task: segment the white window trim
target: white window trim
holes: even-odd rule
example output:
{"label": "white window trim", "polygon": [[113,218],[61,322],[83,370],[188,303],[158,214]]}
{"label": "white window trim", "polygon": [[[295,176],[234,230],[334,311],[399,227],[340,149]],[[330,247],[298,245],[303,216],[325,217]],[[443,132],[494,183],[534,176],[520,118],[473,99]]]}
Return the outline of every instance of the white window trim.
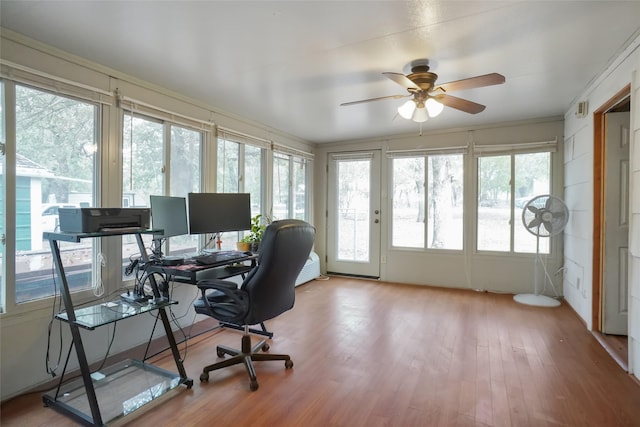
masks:
{"label": "white window trim", "polygon": [[217,128],[217,138],[222,139],[226,141],[233,142],[241,144],[246,144],[254,146],[265,149],[271,149],[271,141],[246,134],[226,128],[219,126]]}
{"label": "white window trim", "polygon": [[198,131],[208,133],[213,132],[214,127],[214,123],[192,118],[176,112],[150,105],[142,101],[137,100],[124,96],[116,89],[117,106],[123,110],[132,114],[139,114],[164,121]]}
{"label": "white window trim", "polygon": [[556,152],[558,149],[558,138],[548,141],[523,143],[507,144],[483,145],[473,145],[473,157],[507,155],[512,154],[524,154],[540,152]]}
{"label": "white window trim", "polygon": [[456,146],[458,147],[438,148],[410,149],[404,150],[388,150],[386,153],[387,158],[423,157],[438,155],[459,154],[466,154],[470,148],[467,146]]}
{"label": "white window trim", "polygon": [[4,60],[0,60],[0,75],[3,79],[10,80],[17,83],[32,86],[36,88],[52,92],[58,95],[64,95],[95,103],[107,105],[112,105],[114,101],[113,94],[98,88],[88,86],[46,73],[35,70]]}

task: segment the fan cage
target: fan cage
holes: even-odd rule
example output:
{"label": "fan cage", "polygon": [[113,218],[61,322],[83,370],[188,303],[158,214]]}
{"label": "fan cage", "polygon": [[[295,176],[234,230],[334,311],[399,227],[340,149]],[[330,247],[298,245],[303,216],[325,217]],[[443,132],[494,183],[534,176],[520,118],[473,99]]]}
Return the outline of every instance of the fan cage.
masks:
{"label": "fan cage", "polygon": [[549,237],[561,233],[564,229],[568,221],[568,209],[562,200],[552,195],[542,195],[532,198],[524,207],[522,213],[522,222],[526,229],[532,234],[538,237]]}

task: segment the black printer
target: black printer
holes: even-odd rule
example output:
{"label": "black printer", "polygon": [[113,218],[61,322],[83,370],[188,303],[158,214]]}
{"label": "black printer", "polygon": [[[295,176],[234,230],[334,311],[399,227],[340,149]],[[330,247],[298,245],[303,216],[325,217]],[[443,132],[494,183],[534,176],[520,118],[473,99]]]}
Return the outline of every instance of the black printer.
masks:
{"label": "black printer", "polygon": [[59,208],[59,223],[61,232],[78,233],[92,233],[96,232],[123,229],[148,229],[150,226],[150,208]]}

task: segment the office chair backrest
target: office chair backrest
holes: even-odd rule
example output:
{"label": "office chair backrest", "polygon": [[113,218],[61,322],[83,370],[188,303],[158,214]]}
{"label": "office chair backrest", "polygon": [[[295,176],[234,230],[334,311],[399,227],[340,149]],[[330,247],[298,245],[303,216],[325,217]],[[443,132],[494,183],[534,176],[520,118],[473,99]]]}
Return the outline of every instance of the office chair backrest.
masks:
{"label": "office chair backrest", "polygon": [[257,267],[251,271],[243,282],[242,287],[249,295],[250,311],[246,319],[246,324],[256,324],[274,317],[292,308],[295,300],[295,282],[307,260],[313,245],[315,237],[315,228],[304,221],[289,219],[271,223],[265,231],[260,246]]}

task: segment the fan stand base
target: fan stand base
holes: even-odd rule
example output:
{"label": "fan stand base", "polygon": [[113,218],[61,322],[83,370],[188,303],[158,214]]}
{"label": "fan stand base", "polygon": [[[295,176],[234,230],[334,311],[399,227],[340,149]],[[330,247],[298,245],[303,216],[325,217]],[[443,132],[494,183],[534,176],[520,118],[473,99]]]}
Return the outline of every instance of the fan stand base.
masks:
{"label": "fan stand base", "polygon": [[514,301],[523,304],[532,306],[543,307],[557,307],[561,305],[560,301],[550,297],[544,295],[528,294],[518,294],[513,297]]}

